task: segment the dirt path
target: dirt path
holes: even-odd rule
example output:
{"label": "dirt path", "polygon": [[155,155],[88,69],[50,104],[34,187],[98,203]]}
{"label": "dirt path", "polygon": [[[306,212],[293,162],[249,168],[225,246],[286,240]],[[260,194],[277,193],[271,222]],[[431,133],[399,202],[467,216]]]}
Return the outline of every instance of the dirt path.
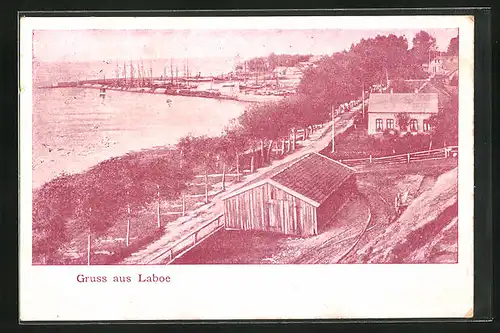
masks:
{"label": "dirt path", "polygon": [[380,191],[377,187],[370,185],[359,186],[360,192],[364,194],[368,202],[371,214],[371,220],[370,225],[361,237],[359,241],[356,245],[339,263],[356,263],[365,262],[369,255],[369,253],[360,257],[359,254],[363,253],[365,245],[378,234],[383,233],[386,228],[393,222],[396,216],[393,205],[391,203],[387,198],[380,194]]}
{"label": "dirt path", "polygon": [[[343,216],[340,220],[350,220],[349,227],[343,231],[334,233],[331,237],[318,246],[309,249],[297,259],[292,262],[294,264],[331,264],[338,263],[341,258],[345,255],[347,250],[354,244],[363,232],[367,225],[367,224],[371,223],[371,210],[364,196],[360,196],[360,202],[358,202],[354,208],[346,212],[348,216]],[[339,230],[343,228],[335,228]],[[325,234],[329,234],[327,230]]]}
{"label": "dirt path", "polygon": [[342,260],[342,263],[368,263],[372,258],[372,253],[373,249],[384,244],[384,236],[393,223],[398,223],[393,203],[395,193],[394,190],[401,183],[412,178],[412,176],[419,176],[420,180],[414,194],[417,197],[434,186],[439,175],[444,173],[457,166],[457,159],[448,159],[439,161],[424,161],[406,164],[392,166],[386,169],[381,169],[377,168],[368,173],[366,169],[362,173],[358,173],[358,187],[362,193],[366,195],[372,212],[372,224],[351,253]]}
{"label": "dirt path", "polygon": [[[139,250],[123,260],[120,264],[145,264],[152,258],[156,257],[158,253],[162,251],[173,242],[177,241],[184,235],[200,226],[205,222],[215,217],[223,211],[223,204],[222,197],[231,191],[237,188],[275,167],[311,152],[318,152],[324,149],[331,141],[331,124],[312,134],[310,138],[302,143],[303,147],[279,160],[274,161],[270,166],[264,167],[258,170],[254,173],[245,177],[244,183],[238,183],[228,184],[226,191],[214,197],[208,204],[188,213],[188,215],[175,221],[169,223],[165,228],[165,234],[156,241]],[[342,133],[353,124],[354,116],[359,112],[360,108],[358,107],[351,112],[342,114],[335,119],[335,134],[338,135]]]}

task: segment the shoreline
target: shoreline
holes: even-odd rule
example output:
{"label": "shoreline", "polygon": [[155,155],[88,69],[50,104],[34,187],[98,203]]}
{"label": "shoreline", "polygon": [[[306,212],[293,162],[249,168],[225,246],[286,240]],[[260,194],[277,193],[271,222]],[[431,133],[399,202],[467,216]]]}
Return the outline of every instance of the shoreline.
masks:
{"label": "shoreline", "polygon": [[[56,90],[35,91],[36,102],[42,106],[34,105],[34,122],[32,126],[33,136],[31,144],[32,156],[32,190],[39,189],[48,182],[64,174],[70,175],[83,172],[103,161],[131,153],[170,147],[176,144],[179,138],[191,132],[201,135],[216,135],[233,118],[238,116],[245,108],[245,103],[239,101],[189,98],[184,96],[164,97],[157,94],[138,95],[130,94],[123,94],[119,91],[110,91],[104,101],[100,101],[99,92],[86,89],[64,89]],[[46,104],[58,99],[62,99],[46,110]],[[171,98],[173,102],[170,109],[165,103],[166,98]],[[83,107],[83,111],[71,116],[66,112],[75,112]],[[158,112],[164,108],[168,108],[168,112]]]}

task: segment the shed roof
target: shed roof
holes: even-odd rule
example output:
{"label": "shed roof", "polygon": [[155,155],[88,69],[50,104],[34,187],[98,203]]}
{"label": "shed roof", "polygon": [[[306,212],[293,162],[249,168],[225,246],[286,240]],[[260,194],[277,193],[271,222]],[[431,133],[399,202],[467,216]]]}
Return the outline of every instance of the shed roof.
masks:
{"label": "shed roof", "polygon": [[383,93],[371,93],[369,100],[369,107],[368,112],[387,113],[438,113],[438,93],[395,93],[391,94]]}
{"label": "shed roof", "polygon": [[317,207],[322,203],[356,171],[339,162],[317,153],[310,153],[301,157],[282,164],[263,174],[253,180],[240,188],[228,194],[225,198],[229,198],[266,183],[273,185]]}

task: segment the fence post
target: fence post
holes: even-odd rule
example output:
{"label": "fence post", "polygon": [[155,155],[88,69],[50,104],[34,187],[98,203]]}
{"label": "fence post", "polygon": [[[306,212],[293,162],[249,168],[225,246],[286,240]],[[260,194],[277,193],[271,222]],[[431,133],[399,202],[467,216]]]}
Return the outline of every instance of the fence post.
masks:
{"label": "fence post", "polygon": [[410,153],[408,153],[407,156],[407,163],[410,163]]}
{"label": "fence post", "polygon": [[225,180],[226,176],[225,171],[226,173],[226,169],[225,160],[222,164],[222,175],[221,179],[222,185],[222,190],[225,191]]}
{"label": "fence post", "polygon": [[369,158],[369,162],[372,163],[372,156],[370,153]]}
{"label": "fence post", "polygon": [[236,153],[236,172],[237,176],[236,176],[238,183],[240,180],[240,172],[239,159],[239,155],[240,154]]}
{"label": "fence post", "polygon": [[205,169],[205,203],[208,203],[208,172],[206,166]]}
{"label": "fence post", "polygon": [[183,194],[182,197],[182,216],[185,216],[185,194]]}

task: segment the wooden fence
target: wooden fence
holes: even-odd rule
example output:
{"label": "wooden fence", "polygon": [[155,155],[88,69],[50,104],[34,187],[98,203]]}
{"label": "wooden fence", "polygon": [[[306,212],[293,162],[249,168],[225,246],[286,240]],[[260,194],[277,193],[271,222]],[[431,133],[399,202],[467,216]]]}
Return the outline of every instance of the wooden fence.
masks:
{"label": "wooden fence", "polygon": [[225,214],[221,213],[193,231],[184,236],[158,255],[146,263],[149,264],[158,264],[164,262],[169,264],[178,258],[224,227],[223,216]]}
{"label": "wooden fence", "polygon": [[392,164],[409,163],[413,161],[440,159],[451,157],[458,157],[458,146],[450,146],[448,147],[431,150],[402,154],[389,156],[379,157],[372,157],[371,155],[367,158],[340,160],[338,161],[342,163],[351,167],[361,167],[370,165],[385,164]]}

